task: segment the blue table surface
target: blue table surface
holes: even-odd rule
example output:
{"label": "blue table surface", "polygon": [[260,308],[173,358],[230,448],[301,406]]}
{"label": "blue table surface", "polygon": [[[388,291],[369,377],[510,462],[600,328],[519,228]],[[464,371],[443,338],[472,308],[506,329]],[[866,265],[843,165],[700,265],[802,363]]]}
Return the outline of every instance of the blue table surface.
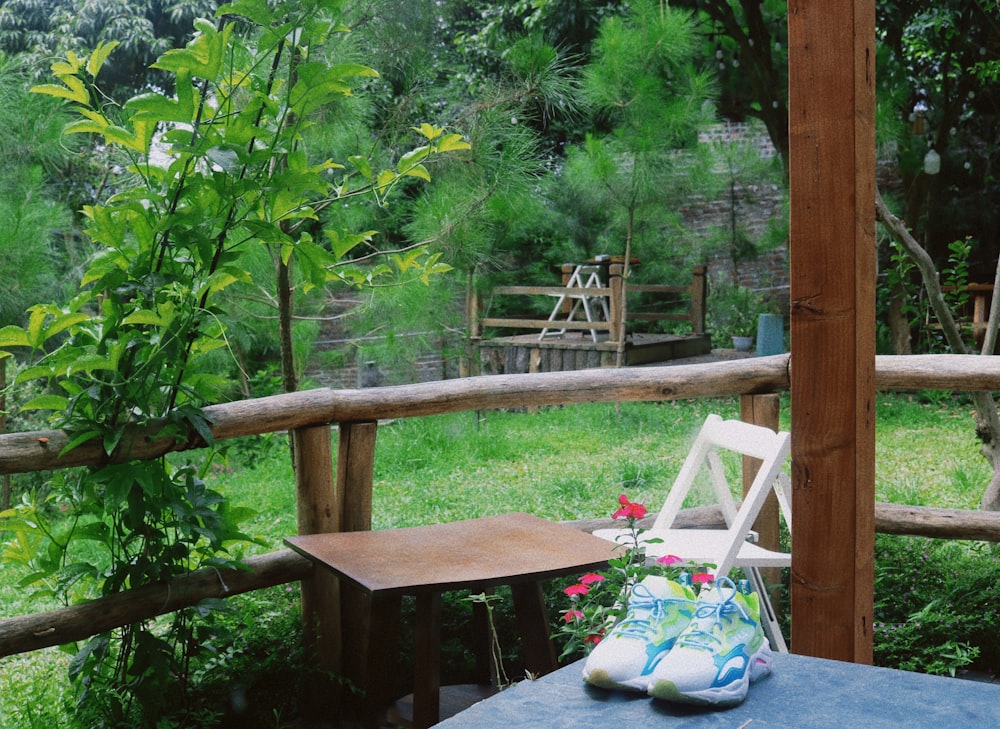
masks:
{"label": "blue table surface", "polygon": [[1000,685],[914,673],[787,654],[775,655],[773,674],[751,685],[747,699],[737,707],[715,710],[672,704],[641,695],[598,689],[582,683],[580,661],[534,681],[524,681],[438,724],[441,728],[510,729],[537,727],[548,729],[643,729],[647,727],[676,727],[680,729],[869,729],[904,727],[908,729],[957,729],[1000,728]]}

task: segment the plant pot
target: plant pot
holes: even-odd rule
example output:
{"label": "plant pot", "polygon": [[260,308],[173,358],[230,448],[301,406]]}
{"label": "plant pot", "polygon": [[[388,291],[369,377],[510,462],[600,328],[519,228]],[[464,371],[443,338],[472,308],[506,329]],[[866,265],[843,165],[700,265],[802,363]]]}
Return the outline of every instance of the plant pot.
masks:
{"label": "plant pot", "polygon": [[750,351],[753,341],[753,337],[749,336],[734,336],[732,338],[734,349],[737,351],[743,352]]}

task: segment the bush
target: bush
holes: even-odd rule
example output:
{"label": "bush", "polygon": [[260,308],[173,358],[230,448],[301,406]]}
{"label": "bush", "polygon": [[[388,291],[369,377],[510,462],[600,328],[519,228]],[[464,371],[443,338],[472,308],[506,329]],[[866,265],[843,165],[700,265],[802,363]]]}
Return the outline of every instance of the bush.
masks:
{"label": "bush", "polygon": [[1000,546],[982,543],[962,543],[879,535],[877,539],[875,584],[874,651],[876,665],[935,674],[955,675],[969,668],[993,674],[1000,673],[1000,609],[998,605],[1000,574]]}

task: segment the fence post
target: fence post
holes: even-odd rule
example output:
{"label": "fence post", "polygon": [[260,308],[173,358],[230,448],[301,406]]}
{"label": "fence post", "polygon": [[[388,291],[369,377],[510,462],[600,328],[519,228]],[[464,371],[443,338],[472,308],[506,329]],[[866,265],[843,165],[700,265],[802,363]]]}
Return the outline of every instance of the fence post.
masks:
{"label": "fence post", "polygon": [[[372,528],[372,493],[377,421],[340,422],[336,469],[336,488],[341,500],[341,531],[366,531]],[[367,675],[370,631],[369,627],[370,605],[364,593],[358,589],[350,589],[346,584],[340,595],[339,629],[342,642],[342,675],[360,685],[370,685]]]}
{"label": "fence post", "polygon": [[691,305],[690,314],[692,330],[695,335],[703,335],[706,330],[707,292],[707,265],[696,265],[693,269],[693,273],[690,293]]}
{"label": "fence post", "polygon": [[[342,510],[339,493],[333,480],[331,433],[328,424],[300,428],[292,431],[297,504],[298,534],[312,534],[340,531]],[[340,675],[342,660],[342,644],[340,631],[341,607],[339,581],[328,571],[314,569],[309,577],[301,581],[301,604],[303,623],[303,637],[307,655],[315,655],[322,669],[336,675]],[[317,682],[312,691],[311,704],[318,711],[320,706],[329,702],[330,686]],[[340,706],[339,696],[335,696],[334,704]]]}
{"label": "fence post", "polygon": [[[563,287],[567,287],[569,283],[576,266],[571,263],[564,263],[561,267],[561,282]],[[563,301],[561,313],[568,316],[572,307],[572,300],[568,297]]]}

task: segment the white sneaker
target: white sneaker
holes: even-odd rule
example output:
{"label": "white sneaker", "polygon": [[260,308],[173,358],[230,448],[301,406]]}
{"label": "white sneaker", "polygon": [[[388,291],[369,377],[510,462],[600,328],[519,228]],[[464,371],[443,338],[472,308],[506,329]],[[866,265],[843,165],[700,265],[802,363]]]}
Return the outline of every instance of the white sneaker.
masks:
{"label": "white sneaker", "polygon": [[629,597],[626,617],[612,628],[587,657],[583,672],[583,680],[589,684],[605,688],[646,691],[649,683],[648,676],[672,647],[677,637],[688,624],[695,612],[696,594],[689,588],[660,576],[647,576],[643,581],[634,585]]}

